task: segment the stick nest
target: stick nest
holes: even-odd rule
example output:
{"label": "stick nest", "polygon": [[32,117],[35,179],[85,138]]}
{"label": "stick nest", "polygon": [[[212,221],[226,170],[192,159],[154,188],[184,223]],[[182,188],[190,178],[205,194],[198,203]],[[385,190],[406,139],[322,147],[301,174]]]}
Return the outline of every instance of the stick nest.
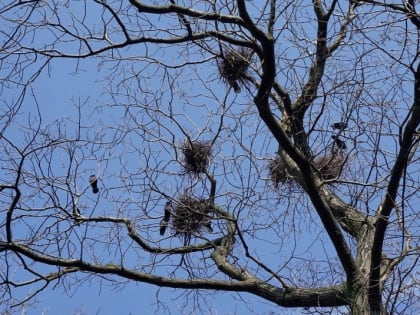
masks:
{"label": "stick nest", "polygon": [[174,210],[174,214],[172,222],[172,226],[176,233],[177,234],[182,234],[185,236],[190,236],[191,234],[199,232],[203,227],[207,227],[208,230],[211,231],[211,227],[210,218],[208,217],[209,207],[208,200],[204,199],[195,199],[190,196],[186,195],[179,199],[176,206]]}
{"label": "stick nest", "polygon": [[326,155],[314,160],[314,164],[320,172],[324,180],[330,180],[338,178],[340,176],[345,160],[343,156],[337,155]]}
{"label": "stick nest", "polygon": [[252,55],[252,51],[243,47],[237,50],[231,50],[226,53],[223,58],[219,58],[218,62],[218,66],[221,79],[229,86],[230,86],[234,89],[235,93],[239,93],[241,90],[241,85],[245,85],[249,66]]}
{"label": "stick nest", "polygon": [[[330,180],[337,179],[340,175],[342,171],[345,161],[344,156],[340,155],[330,154],[332,155],[326,155],[315,159],[313,163],[319,171],[321,175],[324,180]],[[275,188],[277,189],[280,183],[289,185],[293,186],[294,181],[292,177],[287,172],[286,165],[282,160],[280,156],[276,156],[276,158],[270,162],[268,166],[270,177],[272,181]]]}
{"label": "stick nest", "polygon": [[273,183],[275,188],[278,188],[279,183],[285,183],[289,182],[291,178],[289,174],[287,172],[285,163],[282,161],[281,157],[277,155],[274,160],[271,161],[268,166],[270,177]]}
{"label": "stick nest", "polygon": [[185,141],[182,147],[182,151],[184,155],[184,166],[188,173],[192,173],[197,175],[206,171],[208,167],[210,159],[211,153],[211,144],[208,142],[197,141],[195,142]]}

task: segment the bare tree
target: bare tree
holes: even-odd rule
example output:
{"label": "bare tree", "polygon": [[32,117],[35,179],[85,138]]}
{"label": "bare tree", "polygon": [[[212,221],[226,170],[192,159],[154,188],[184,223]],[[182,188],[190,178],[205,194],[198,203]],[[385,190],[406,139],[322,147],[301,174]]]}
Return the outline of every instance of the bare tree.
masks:
{"label": "bare tree", "polygon": [[[1,300],[11,306],[19,306],[64,279],[75,284],[77,275],[93,278],[111,274],[115,284],[128,280],[179,289],[200,299],[200,290],[246,292],[282,308],[301,308],[304,313],[327,312],[359,314],[412,314],[420,308],[419,258],[420,250],[419,199],[420,71],[419,48],[420,17],[416,1],[242,1],[137,1],[2,1],[0,69],[2,83],[0,207]],[[97,65],[95,76],[106,91],[87,100],[77,99],[56,106],[71,108],[70,117],[46,123],[48,115],[37,88],[37,81],[62,63],[68,63],[76,76],[89,64]],[[30,286],[38,289],[22,298],[16,292]]]}

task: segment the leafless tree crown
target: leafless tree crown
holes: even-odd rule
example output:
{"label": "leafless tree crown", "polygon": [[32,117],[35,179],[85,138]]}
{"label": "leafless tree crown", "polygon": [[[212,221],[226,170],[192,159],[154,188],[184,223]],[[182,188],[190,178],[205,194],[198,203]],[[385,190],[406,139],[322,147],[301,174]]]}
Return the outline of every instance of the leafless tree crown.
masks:
{"label": "leafless tree crown", "polygon": [[[0,3],[0,205],[0,300],[3,313],[31,304],[39,294],[56,286],[66,288],[85,280],[105,279],[116,287],[123,286],[127,280],[182,290],[187,306],[202,314],[218,310],[207,300],[221,291],[237,292],[243,306],[252,305],[242,294],[251,293],[257,301],[270,301],[273,309],[296,308],[304,314],[414,314],[420,307],[419,143],[420,135],[420,8],[417,1],[303,1],[247,0],[92,1],[10,1]],[[170,313],[164,296],[157,294],[157,312]]]}

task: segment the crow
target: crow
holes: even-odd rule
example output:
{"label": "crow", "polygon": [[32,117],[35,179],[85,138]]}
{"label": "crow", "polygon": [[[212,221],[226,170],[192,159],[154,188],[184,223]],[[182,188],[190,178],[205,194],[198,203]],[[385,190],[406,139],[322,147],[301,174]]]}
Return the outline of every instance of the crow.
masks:
{"label": "crow", "polygon": [[97,184],[97,177],[95,175],[91,175],[89,178],[89,182],[92,188],[93,193],[96,194],[100,191],[99,190]]}
{"label": "crow", "polygon": [[230,83],[235,93],[240,93],[241,91],[241,89],[239,85],[236,81],[234,81]]}
{"label": "crow", "polygon": [[211,227],[211,222],[210,218],[206,216],[203,221],[202,224],[207,228],[209,232],[213,232],[212,225]]}
{"label": "crow", "polygon": [[83,217],[80,212],[79,208],[78,208],[76,203],[74,203],[73,206],[73,219],[76,225],[78,226],[80,225],[80,221],[84,218]]}
{"label": "crow", "polygon": [[338,137],[339,136],[333,135],[332,138],[333,138],[336,145],[338,149],[345,150],[346,150],[347,147],[346,146],[345,142]]}
{"label": "crow", "polygon": [[347,124],[344,122],[338,122],[333,124],[330,126],[334,129],[343,130],[347,128]]}
{"label": "crow", "polygon": [[164,209],[164,217],[160,222],[160,235],[163,236],[169,223],[170,218],[171,216],[172,206],[170,201],[167,201],[165,206]]}

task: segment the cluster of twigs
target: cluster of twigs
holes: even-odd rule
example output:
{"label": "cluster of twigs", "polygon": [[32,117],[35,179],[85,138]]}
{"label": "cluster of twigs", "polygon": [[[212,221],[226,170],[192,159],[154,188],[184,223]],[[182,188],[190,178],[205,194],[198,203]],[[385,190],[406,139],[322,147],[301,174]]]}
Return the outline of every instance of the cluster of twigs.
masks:
{"label": "cluster of twigs", "polygon": [[[317,168],[321,175],[324,180],[332,180],[336,179],[341,175],[343,167],[346,161],[345,155],[341,154],[331,153],[317,158],[313,161],[313,165]],[[281,157],[277,155],[268,165],[269,174],[275,188],[277,189],[280,183],[285,184],[292,185],[294,182],[293,177],[288,174],[286,166]]]}
{"label": "cluster of twigs", "polygon": [[337,179],[340,175],[342,171],[343,166],[345,162],[345,156],[338,154],[329,154],[315,159],[313,163],[319,171],[321,175],[324,180],[330,180]]}
{"label": "cluster of twigs", "polygon": [[187,140],[184,143],[182,147],[182,151],[184,155],[184,166],[187,172],[188,173],[192,173],[197,175],[206,171],[208,167],[210,161],[211,151],[211,143],[207,142],[201,141],[192,142]]}
{"label": "cluster of twigs", "polygon": [[278,155],[274,158],[276,159],[271,160],[268,166],[270,177],[272,181],[275,188],[278,188],[279,184],[281,183],[285,184],[291,180],[291,176],[289,176],[287,172],[285,163],[284,163],[279,155]]}
{"label": "cluster of twigs", "polygon": [[209,211],[209,205],[208,200],[204,199],[195,199],[188,195],[184,195],[178,200],[174,210],[172,222],[172,228],[175,230],[176,234],[181,234],[185,236],[189,236],[200,231],[204,226],[210,231],[212,231],[210,219],[208,215]]}
{"label": "cluster of twigs", "polygon": [[245,85],[247,78],[247,74],[251,59],[252,55],[252,50],[243,47],[236,50],[231,49],[220,58],[219,57],[218,66],[221,79],[229,86],[233,88],[236,93],[239,93],[241,90],[241,85]]}

